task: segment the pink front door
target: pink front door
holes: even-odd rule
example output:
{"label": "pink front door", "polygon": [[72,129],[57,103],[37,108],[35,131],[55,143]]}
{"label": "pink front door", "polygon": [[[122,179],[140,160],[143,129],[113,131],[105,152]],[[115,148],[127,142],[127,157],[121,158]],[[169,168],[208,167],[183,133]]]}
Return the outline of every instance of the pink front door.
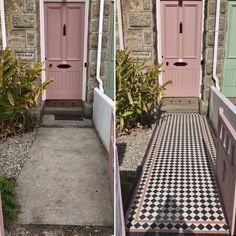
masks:
{"label": "pink front door", "polygon": [[161,1],[161,41],[162,47],[163,69],[163,81],[171,80],[172,84],[167,89],[165,93],[165,97],[199,97],[200,91],[200,78],[201,48],[201,1],[170,0]]}
{"label": "pink front door", "polygon": [[46,53],[45,51],[46,59],[46,77],[50,77],[54,78],[54,82],[47,87],[46,94],[47,99],[82,99],[83,65],[84,35],[84,28],[85,8],[84,3],[45,3],[45,43]]}

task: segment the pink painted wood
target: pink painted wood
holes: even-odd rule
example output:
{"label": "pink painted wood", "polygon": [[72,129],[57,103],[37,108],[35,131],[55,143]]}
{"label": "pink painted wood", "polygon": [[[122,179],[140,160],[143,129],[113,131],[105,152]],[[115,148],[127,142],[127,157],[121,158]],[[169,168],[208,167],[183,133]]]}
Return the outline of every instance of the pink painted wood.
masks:
{"label": "pink painted wood", "polygon": [[216,172],[217,180],[221,196],[222,201],[227,219],[229,224],[231,235],[236,235],[236,131],[227,119],[223,112],[223,108],[219,108],[218,125],[217,149]]}
{"label": "pink painted wood", "polygon": [[114,111],[112,108],[111,124],[110,137],[109,154],[108,171],[109,178],[110,190],[111,190],[113,203],[114,203],[114,151],[115,141],[114,134],[115,136],[114,127]]}
{"label": "pink painted wood", "polygon": [[115,228],[116,226],[115,235],[120,236],[124,236],[126,235],[125,230],[125,224],[124,213],[122,197],[121,185],[120,178],[120,172],[118,156],[117,149],[115,145],[115,166],[116,172],[115,170],[116,175],[115,180],[115,190],[116,202],[115,200],[116,209],[115,214],[116,212],[116,218],[115,216],[116,221]]}
{"label": "pink painted wood", "polygon": [[4,230],[4,223],[3,216],[2,207],[1,194],[0,195],[0,236],[4,236],[5,235]]}
{"label": "pink painted wood", "polygon": [[[166,97],[198,97],[200,92],[200,69],[201,51],[200,47],[201,43],[201,1],[197,0],[193,1],[183,1],[182,6],[179,5],[179,1],[167,0],[161,2],[161,31],[163,67],[163,81],[171,80],[172,84],[168,86],[168,88],[165,94]],[[173,65],[177,62],[185,62],[188,64],[184,66],[179,66]],[[181,25],[180,27],[182,21],[182,34],[180,31]]]}
{"label": "pink painted wood", "polygon": [[[84,29],[85,7],[84,3],[45,3],[45,32],[46,66],[46,77],[53,77],[55,82],[48,86],[46,93],[47,99],[82,99],[83,62],[84,38]],[[58,68],[58,64],[69,64],[71,68]]]}

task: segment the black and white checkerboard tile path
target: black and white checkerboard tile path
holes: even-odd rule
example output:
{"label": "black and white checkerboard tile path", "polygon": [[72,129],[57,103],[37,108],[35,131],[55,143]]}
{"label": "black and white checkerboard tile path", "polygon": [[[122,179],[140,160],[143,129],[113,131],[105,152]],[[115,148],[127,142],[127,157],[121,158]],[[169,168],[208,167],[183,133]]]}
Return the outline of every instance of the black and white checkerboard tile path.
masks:
{"label": "black and white checkerboard tile path", "polygon": [[205,117],[195,113],[166,113],[162,118],[153,140],[145,163],[140,181],[137,187],[126,217],[126,224],[128,235],[149,235],[153,233],[171,233],[180,234],[184,233],[205,234],[228,234],[228,227],[225,220],[216,186],[212,167],[215,162],[215,149],[211,134]]}

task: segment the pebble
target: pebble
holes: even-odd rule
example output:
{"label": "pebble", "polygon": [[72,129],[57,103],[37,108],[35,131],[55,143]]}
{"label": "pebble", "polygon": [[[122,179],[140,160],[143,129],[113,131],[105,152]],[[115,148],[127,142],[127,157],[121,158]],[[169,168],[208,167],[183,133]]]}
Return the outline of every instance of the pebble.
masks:
{"label": "pebble", "polygon": [[120,166],[120,170],[123,171],[136,171],[137,167],[141,164],[145,154],[147,147],[152,135],[154,129],[154,125],[152,128],[148,129],[139,129],[133,130],[130,134],[119,136],[116,140],[119,158]]}
{"label": "pebble", "polygon": [[22,168],[23,168],[25,162],[29,157],[29,149],[35,139],[37,134],[37,130],[36,129],[32,131],[25,133],[17,134],[13,136],[9,137],[5,140],[0,140],[0,175],[4,175],[9,178],[16,179],[20,173]]}

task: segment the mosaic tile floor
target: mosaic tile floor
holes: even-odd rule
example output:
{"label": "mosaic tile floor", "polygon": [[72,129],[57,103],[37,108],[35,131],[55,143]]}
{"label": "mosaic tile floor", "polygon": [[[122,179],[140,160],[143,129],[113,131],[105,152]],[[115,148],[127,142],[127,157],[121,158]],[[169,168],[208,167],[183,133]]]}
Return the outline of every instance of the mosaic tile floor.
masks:
{"label": "mosaic tile floor", "polygon": [[217,191],[212,167],[215,162],[215,148],[206,118],[198,114],[184,113],[168,113],[163,116],[156,132],[144,166],[142,175],[131,203],[126,219],[126,224],[128,235],[135,235],[135,232],[140,232],[136,235],[148,235],[152,232],[166,233],[223,234],[228,234],[228,227],[225,220]]}

